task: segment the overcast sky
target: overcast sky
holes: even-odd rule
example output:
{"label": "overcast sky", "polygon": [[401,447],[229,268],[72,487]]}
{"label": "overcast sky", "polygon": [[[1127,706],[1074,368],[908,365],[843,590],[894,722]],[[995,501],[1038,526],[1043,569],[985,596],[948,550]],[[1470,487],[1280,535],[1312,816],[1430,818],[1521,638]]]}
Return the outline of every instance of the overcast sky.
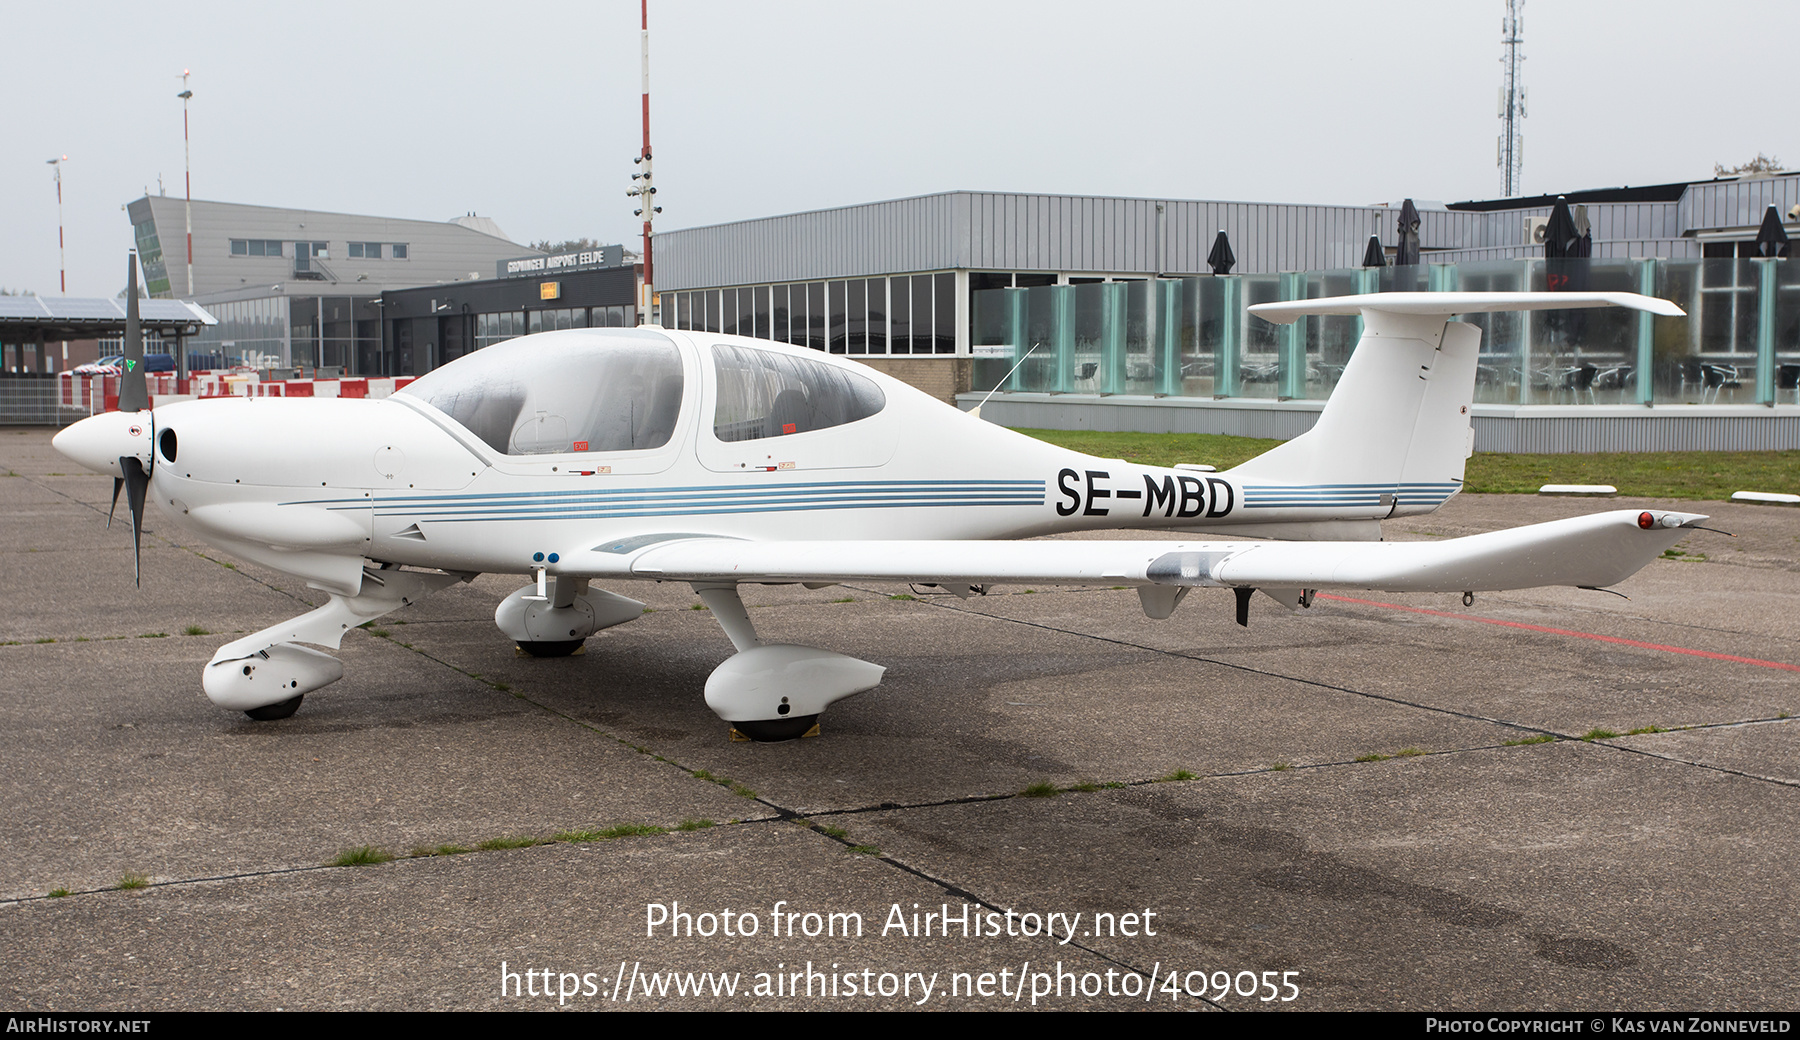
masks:
{"label": "overcast sky", "polygon": [[[653,132],[662,230],[955,189],[1343,204],[1498,197],[1495,157],[1503,0],[1224,3],[854,2],[651,0]],[[626,191],[640,137],[638,1],[369,3],[60,3],[9,7],[7,146],[0,154],[0,288],[57,292],[57,208],[50,158],[63,154],[69,295],[111,295],[120,289],[131,230],[121,205],[149,191],[182,195],[181,71],[192,69],[193,194],[201,199],[437,220],[477,211],[521,242],[585,236],[634,245],[639,230]],[[1800,164],[1792,66],[1782,55],[1796,19],[1789,3],[1531,0],[1525,8],[1525,193],[1700,179],[1763,151]]]}

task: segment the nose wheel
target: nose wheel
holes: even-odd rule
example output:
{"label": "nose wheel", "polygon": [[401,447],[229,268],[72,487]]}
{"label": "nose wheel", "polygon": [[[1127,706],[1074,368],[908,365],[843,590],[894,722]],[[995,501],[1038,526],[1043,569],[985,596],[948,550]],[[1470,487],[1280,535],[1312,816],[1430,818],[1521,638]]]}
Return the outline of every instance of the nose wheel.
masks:
{"label": "nose wheel", "polygon": [[534,658],[556,658],[571,656],[584,645],[584,640],[577,639],[562,641],[542,641],[520,640],[515,642],[520,650]]}
{"label": "nose wheel", "polygon": [[304,693],[284,701],[246,710],[245,714],[251,719],[257,721],[274,721],[289,718],[297,712],[304,698]]}

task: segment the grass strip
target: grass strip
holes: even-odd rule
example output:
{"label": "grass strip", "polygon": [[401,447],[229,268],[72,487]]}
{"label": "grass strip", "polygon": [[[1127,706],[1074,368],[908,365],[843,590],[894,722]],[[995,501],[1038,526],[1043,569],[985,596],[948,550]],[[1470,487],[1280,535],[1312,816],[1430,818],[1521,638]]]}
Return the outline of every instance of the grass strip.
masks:
{"label": "grass strip", "polygon": [[[1478,453],[1467,461],[1465,490],[1475,493],[1534,494],[1544,483],[1611,484],[1624,496],[1688,500],[1725,500],[1737,490],[1800,492],[1800,451],[1696,452],[1521,454]],[[1277,440],[1218,435],[1020,429],[1016,431],[1059,446],[1103,458],[1116,458],[1145,465],[1170,466],[1178,462],[1207,463],[1225,471],[1281,443]]]}

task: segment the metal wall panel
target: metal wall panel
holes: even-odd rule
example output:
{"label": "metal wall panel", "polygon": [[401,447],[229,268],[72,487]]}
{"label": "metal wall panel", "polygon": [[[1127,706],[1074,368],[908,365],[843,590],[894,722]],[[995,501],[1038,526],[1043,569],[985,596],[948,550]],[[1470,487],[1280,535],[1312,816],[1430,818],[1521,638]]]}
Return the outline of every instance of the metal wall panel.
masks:
{"label": "metal wall panel", "polygon": [[1592,226],[1595,242],[1680,238],[1684,229],[1679,224],[1679,204],[1672,202],[1650,202],[1646,203],[1626,203],[1588,204],[1587,211]]}
{"label": "metal wall panel", "polygon": [[[1207,273],[1206,259],[1218,230],[1225,229],[1237,257],[1236,274],[1356,267],[1371,233],[1387,247],[1397,245],[1398,206],[1326,206],[974,192],[954,192],[663,233],[657,238],[658,279],[661,288],[680,289],[955,269],[1182,275]],[[1680,202],[1587,203],[1598,256],[1695,256],[1685,241],[1695,229],[1754,226],[1771,202],[1783,211],[1800,201],[1800,175],[1693,185]],[[1421,244],[1434,262],[1542,255],[1540,248],[1526,243],[1525,217],[1549,218],[1549,206],[1486,212],[1428,209],[1421,212]]]}
{"label": "metal wall panel", "polygon": [[[289,295],[345,294],[374,295],[385,289],[464,279],[492,277],[495,261],[532,253],[528,247],[451,223],[344,214],[196,200],[193,204],[195,295],[199,297],[240,294],[255,289],[254,296],[282,295],[273,285],[284,285]],[[180,197],[152,196],[138,201],[147,204],[157,228],[172,289],[177,296],[186,296],[185,203]],[[295,281],[292,243],[297,240],[329,243],[330,255],[322,264],[337,281]],[[350,241],[400,242],[409,245],[409,258],[356,259],[347,256]],[[230,256],[231,239],[266,239],[286,242],[282,257]]]}
{"label": "metal wall panel", "polygon": [[1559,453],[1697,451],[1772,451],[1800,449],[1800,415],[1773,414],[1767,409],[1747,405],[1745,416],[1695,417],[1668,414],[1667,409],[1651,409],[1642,417],[1495,418],[1473,417],[1477,451],[1501,453]]}
{"label": "metal wall panel", "polygon": [[[1549,219],[1552,207],[1545,206],[1484,212],[1426,210],[1421,213],[1421,245],[1425,250],[1458,249],[1525,248],[1525,218]],[[1666,202],[1585,203],[1595,240],[1669,239],[1682,237],[1683,231],[1678,203]],[[1398,210],[1384,210],[1384,230],[1397,220]],[[1384,243],[1392,236],[1384,233]]]}
{"label": "metal wall panel", "polygon": [[1682,230],[1701,231],[1753,227],[1760,223],[1768,206],[1773,205],[1786,221],[1788,209],[1800,202],[1800,174],[1690,185],[1680,202]]}
{"label": "metal wall panel", "polygon": [[959,192],[662,233],[656,241],[658,287],[669,290],[960,268],[1138,274],[1207,272],[1206,259],[1219,228],[1226,230],[1238,258],[1238,274],[1350,266],[1359,260],[1368,236],[1394,225],[1398,212],[1375,207],[1318,206]]}
{"label": "metal wall panel", "polygon": [[949,269],[968,266],[968,235],[956,233],[968,200],[958,200],[954,193],[921,197],[660,233],[655,240],[658,289],[668,290]]}

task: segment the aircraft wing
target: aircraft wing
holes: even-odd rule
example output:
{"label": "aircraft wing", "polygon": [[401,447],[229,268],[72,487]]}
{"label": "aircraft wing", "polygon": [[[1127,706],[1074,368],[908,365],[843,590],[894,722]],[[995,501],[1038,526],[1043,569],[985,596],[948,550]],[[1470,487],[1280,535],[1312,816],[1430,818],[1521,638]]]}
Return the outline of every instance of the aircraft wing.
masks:
{"label": "aircraft wing", "polygon": [[1108,541],[805,541],[752,541],[693,534],[646,535],[603,544],[563,557],[551,573],[601,578],[752,583],[880,581],[952,585],[1029,584],[1215,586],[1303,589],[1341,588],[1401,592],[1493,591],[1554,585],[1604,587],[1627,578],[1683,537],[1706,516],[1658,510],[1620,510],[1500,531],[1427,542]]}

